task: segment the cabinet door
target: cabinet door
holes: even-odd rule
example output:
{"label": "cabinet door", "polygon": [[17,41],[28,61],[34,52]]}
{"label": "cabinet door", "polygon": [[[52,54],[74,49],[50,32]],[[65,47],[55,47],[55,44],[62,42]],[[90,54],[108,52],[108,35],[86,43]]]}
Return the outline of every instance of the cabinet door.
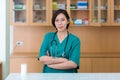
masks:
{"label": "cabinet door", "polygon": [[0,61],[0,80],[2,80],[2,63]]}
{"label": "cabinet door", "polygon": [[91,58],[80,58],[80,69],[79,67],[78,71],[80,74],[81,72],[84,73],[88,72],[92,72],[91,68],[92,70],[92,65]]}
{"label": "cabinet door", "polygon": [[111,5],[111,12],[112,16],[111,14],[112,20],[112,24],[118,26],[120,25],[120,0],[112,0]]}
{"label": "cabinet door", "polygon": [[110,5],[111,7],[110,2],[112,0],[101,0],[100,5],[100,23],[105,26],[110,25],[111,24],[110,19],[111,21],[111,17],[109,16],[111,16],[110,11]]}
{"label": "cabinet door", "polygon": [[[68,3],[69,5],[68,0],[50,0],[49,5],[50,3],[50,15],[48,16],[50,16],[49,20],[51,24],[51,22],[52,16],[55,11],[59,9],[63,9],[68,11],[68,5]],[[69,13],[70,12],[68,12],[68,13]]]}
{"label": "cabinet door", "polygon": [[29,13],[30,11],[29,15],[30,13],[30,24],[35,26],[36,25],[40,26],[49,25],[49,0],[30,0],[30,6],[29,4],[30,8]]}
{"label": "cabinet door", "polygon": [[71,22],[71,26],[88,26],[89,24],[89,14],[90,10],[89,12],[90,7],[89,6],[90,0],[70,0],[70,12]]}
{"label": "cabinet door", "polygon": [[101,73],[106,72],[120,72],[120,58],[93,58],[92,62],[93,60],[92,64],[92,68],[94,69],[92,69],[94,73],[95,72],[103,72]]}
{"label": "cabinet door", "polygon": [[18,26],[21,25],[27,25],[29,21],[28,22],[29,17],[28,12],[28,6],[29,2],[28,1],[30,0],[10,0],[10,21],[11,25],[15,25],[13,26],[18,25]]}
{"label": "cabinet door", "polygon": [[30,73],[38,73],[42,72],[42,70],[43,64],[42,64],[38,61],[36,57],[12,57],[14,58],[10,58],[10,73],[20,73],[21,71],[21,64],[27,64],[27,72]]}
{"label": "cabinet door", "polygon": [[100,26],[100,0],[90,0],[90,25],[95,26]]}

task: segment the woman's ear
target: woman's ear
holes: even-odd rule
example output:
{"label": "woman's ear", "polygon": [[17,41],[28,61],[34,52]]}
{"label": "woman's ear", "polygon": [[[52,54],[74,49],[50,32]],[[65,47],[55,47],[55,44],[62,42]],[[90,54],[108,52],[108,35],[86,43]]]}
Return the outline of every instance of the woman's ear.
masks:
{"label": "woman's ear", "polygon": [[68,25],[70,23],[70,19],[68,19]]}

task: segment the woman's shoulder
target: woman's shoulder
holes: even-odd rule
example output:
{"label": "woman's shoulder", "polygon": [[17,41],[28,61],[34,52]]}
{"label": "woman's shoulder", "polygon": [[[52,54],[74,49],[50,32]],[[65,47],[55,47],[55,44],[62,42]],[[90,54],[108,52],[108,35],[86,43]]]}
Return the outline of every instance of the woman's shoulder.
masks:
{"label": "woman's shoulder", "polygon": [[79,37],[74,34],[71,33],[69,34],[71,39],[76,40],[80,40]]}
{"label": "woman's shoulder", "polygon": [[51,35],[55,33],[56,32],[47,32],[46,35]]}
{"label": "woman's shoulder", "polygon": [[51,36],[56,32],[47,32],[45,35],[45,37],[47,37]]}
{"label": "woman's shoulder", "polygon": [[70,33],[70,37],[69,41],[73,43],[72,45],[80,44],[81,42],[79,37],[74,34]]}

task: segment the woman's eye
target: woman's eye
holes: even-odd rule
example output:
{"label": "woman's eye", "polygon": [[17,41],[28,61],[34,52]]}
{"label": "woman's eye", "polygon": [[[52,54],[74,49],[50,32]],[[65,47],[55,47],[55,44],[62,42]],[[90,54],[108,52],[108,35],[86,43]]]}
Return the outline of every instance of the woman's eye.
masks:
{"label": "woman's eye", "polygon": [[63,21],[65,21],[65,19],[60,19]]}
{"label": "woman's eye", "polygon": [[61,20],[56,19],[55,22],[64,21],[66,20],[64,19],[59,19]]}
{"label": "woman's eye", "polygon": [[55,20],[55,22],[58,22],[58,20]]}

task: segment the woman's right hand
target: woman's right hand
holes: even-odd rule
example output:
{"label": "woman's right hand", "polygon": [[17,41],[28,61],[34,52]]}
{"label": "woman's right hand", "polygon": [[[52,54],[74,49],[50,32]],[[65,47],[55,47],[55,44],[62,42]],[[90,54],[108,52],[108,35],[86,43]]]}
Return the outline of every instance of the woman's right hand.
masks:
{"label": "woman's right hand", "polygon": [[46,52],[47,56],[50,56],[50,53],[48,51]]}
{"label": "woman's right hand", "polygon": [[64,58],[58,58],[59,61],[64,62],[68,61],[68,59]]}

